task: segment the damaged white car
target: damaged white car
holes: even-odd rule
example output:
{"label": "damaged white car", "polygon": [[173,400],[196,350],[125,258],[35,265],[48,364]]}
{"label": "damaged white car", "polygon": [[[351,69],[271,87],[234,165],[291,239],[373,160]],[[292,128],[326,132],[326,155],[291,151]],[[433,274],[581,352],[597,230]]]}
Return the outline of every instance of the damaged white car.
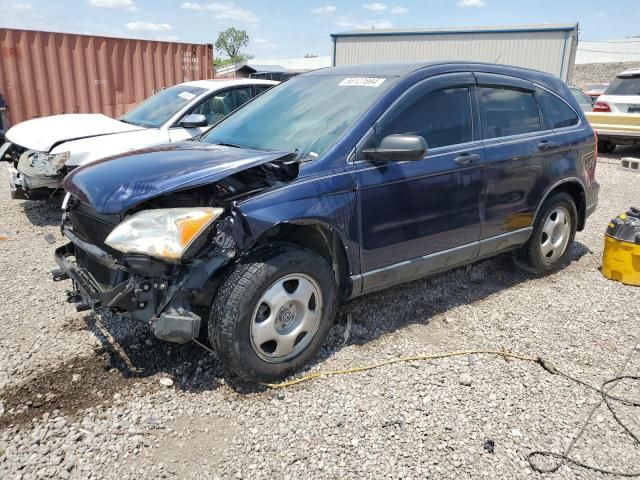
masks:
{"label": "damaged white car", "polygon": [[6,133],[6,142],[0,148],[0,159],[11,161],[14,167],[10,169],[11,197],[23,199],[45,199],[61,189],[62,180],[66,174],[78,166],[127,151],[189,139],[202,133],[234,110],[254,97],[278,83],[266,80],[233,79],[229,80],[207,80],[188,82],[162,90],[135,107],[117,120],[101,114],[69,114],[46,117],[25,121],[9,129]]}

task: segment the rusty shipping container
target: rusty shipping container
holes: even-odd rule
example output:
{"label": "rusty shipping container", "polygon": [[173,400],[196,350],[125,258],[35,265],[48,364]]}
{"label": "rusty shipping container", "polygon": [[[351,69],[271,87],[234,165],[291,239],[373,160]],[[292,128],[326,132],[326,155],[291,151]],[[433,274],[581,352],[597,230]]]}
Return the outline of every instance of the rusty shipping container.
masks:
{"label": "rusty shipping container", "polygon": [[194,44],[130,39],[0,28],[0,96],[4,97],[7,107],[5,114],[6,123],[13,125],[30,118],[67,113],[101,113],[117,118],[138,103],[163,88],[187,81],[213,78],[213,47],[209,44]]}

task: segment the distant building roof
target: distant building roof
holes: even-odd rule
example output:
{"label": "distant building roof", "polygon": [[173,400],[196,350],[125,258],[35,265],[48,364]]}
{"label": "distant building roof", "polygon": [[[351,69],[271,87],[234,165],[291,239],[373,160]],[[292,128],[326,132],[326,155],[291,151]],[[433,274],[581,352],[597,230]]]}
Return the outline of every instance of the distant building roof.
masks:
{"label": "distant building roof", "polygon": [[263,65],[253,64],[253,63],[249,66],[252,68],[257,72],[287,72],[286,68],[280,65]]}
{"label": "distant building roof", "polygon": [[221,76],[237,72],[241,70],[245,70],[249,73],[255,73],[255,70],[244,62],[239,63],[231,64],[216,68],[215,71],[216,76]]}
{"label": "distant building roof", "polygon": [[459,33],[503,33],[524,32],[557,31],[568,31],[577,30],[577,23],[560,23],[558,24],[528,24],[518,25],[496,26],[460,27],[452,27],[413,29],[361,29],[331,34],[331,37],[355,36],[370,35],[425,35],[436,34]]}
{"label": "distant building roof", "polygon": [[257,69],[261,66],[274,67],[276,66],[285,69],[282,71],[299,73],[329,67],[333,64],[330,56],[324,56],[322,57],[298,58],[269,58],[251,59],[248,63],[252,68]]}

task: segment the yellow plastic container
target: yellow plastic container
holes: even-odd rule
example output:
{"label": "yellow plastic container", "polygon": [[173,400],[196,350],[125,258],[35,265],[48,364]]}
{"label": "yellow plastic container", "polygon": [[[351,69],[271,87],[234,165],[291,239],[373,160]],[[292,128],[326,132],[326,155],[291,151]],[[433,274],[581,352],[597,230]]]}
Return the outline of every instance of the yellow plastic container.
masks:
{"label": "yellow plastic container", "polygon": [[609,224],[605,236],[604,249],[601,272],[607,278],[618,281],[629,285],[640,286],[640,217],[638,209],[633,208],[628,212],[617,217]]}

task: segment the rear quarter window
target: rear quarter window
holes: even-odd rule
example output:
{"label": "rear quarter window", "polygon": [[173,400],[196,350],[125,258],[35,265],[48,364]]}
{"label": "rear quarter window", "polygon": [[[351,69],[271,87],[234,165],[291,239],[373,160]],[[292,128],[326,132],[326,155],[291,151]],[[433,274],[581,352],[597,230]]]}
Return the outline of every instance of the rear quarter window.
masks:
{"label": "rear quarter window", "polygon": [[541,131],[541,124],[538,106],[532,91],[503,87],[480,87],[479,90],[481,107],[484,115],[485,138],[489,139]]}
{"label": "rear quarter window", "polygon": [[572,126],[579,124],[579,118],[575,111],[563,100],[548,91],[540,89],[537,93],[545,119],[548,127],[554,129]]}
{"label": "rear quarter window", "polygon": [[606,95],[640,95],[640,77],[616,77],[605,92]]}

